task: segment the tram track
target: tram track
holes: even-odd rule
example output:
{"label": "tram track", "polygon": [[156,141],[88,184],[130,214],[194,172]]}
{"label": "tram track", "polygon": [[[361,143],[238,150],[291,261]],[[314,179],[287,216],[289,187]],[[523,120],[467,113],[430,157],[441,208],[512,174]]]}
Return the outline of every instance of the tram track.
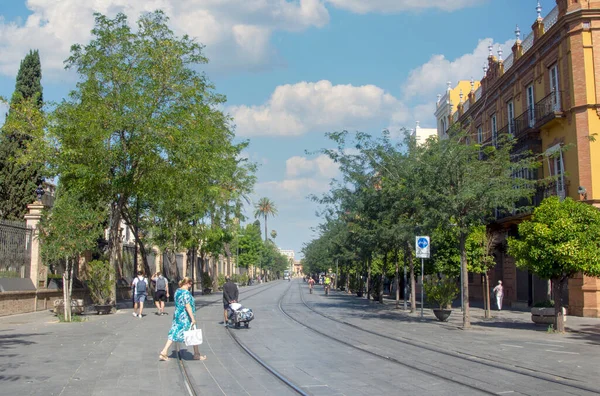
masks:
{"label": "tram track", "polygon": [[[184,386],[187,396],[197,396],[202,395],[198,392],[197,392],[191,380],[190,376],[188,372],[187,365],[182,357],[182,354],[180,350],[179,344],[176,344],[177,363],[178,367]],[[252,294],[248,295],[244,294],[244,298],[249,298],[253,297],[270,289],[278,285],[275,283],[272,285],[263,287],[259,290]],[[203,304],[196,304],[197,309],[199,310],[206,307],[214,305],[220,302],[222,302],[222,298],[220,298],[215,300],[207,302]],[[240,346],[242,346],[240,342],[236,340]],[[250,354],[251,351],[247,350],[246,352]],[[270,371],[271,373],[275,375],[275,373]],[[242,295],[241,291],[239,295]],[[279,379],[283,381],[280,377]]]}
{"label": "tram track", "polygon": [[[302,290],[300,283],[298,287],[302,304],[311,312],[334,322],[365,333],[439,354],[467,361],[472,364],[478,364],[515,374],[563,386],[568,388],[600,395],[600,390],[596,389],[574,382],[574,380],[558,376],[554,376],[503,364],[472,355],[457,353],[430,346],[419,345],[415,340],[394,337],[355,325],[319,312],[306,303]],[[432,372],[440,369],[432,366],[425,369],[390,356],[362,348],[352,343],[333,336],[301,321],[285,310],[282,306],[283,299],[289,291],[289,287],[285,294],[280,299],[278,304],[280,310],[285,316],[306,328],[324,337],[351,348],[373,356],[425,374],[443,380],[486,394],[498,394],[486,388],[468,383],[462,380],[451,377],[452,374],[446,375],[439,372]],[[479,380],[463,373],[464,380]]]}
{"label": "tram track", "polygon": [[576,384],[579,380],[554,373],[550,373],[524,366],[507,364],[491,358],[471,354],[463,352],[452,351],[418,341],[410,338],[398,336],[392,336],[375,331],[344,321],[323,313],[315,309],[306,303],[303,293],[300,292],[302,303],[310,310],[318,315],[361,331],[393,341],[409,345],[418,348],[452,357],[470,362],[484,364],[501,370],[531,377],[538,379],[572,387],[582,390],[595,393],[600,394],[600,389],[594,389]]}

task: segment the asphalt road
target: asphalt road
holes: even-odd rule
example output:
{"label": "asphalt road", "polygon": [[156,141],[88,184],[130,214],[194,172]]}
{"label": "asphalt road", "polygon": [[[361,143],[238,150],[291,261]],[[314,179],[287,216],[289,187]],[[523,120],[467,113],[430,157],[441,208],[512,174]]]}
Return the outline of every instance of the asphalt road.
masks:
{"label": "asphalt road", "polygon": [[[205,361],[194,361],[184,345],[182,355],[193,389],[200,395],[290,395],[295,393],[255,361],[234,342],[229,332],[234,333],[242,343],[271,367],[309,395],[477,395],[481,394],[536,395],[589,395],[600,389],[600,337],[588,334],[559,335],[521,325],[508,325],[509,320],[480,323],[471,330],[463,331],[452,325],[438,323],[429,315],[422,321],[419,316],[340,292],[325,297],[321,287],[309,295],[307,285],[300,280],[289,282],[278,281],[241,289],[241,303],[255,311],[255,318],[249,329],[225,329],[221,323],[223,312],[219,294],[197,297],[197,317],[205,335],[200,351],[209,358]],[[128,308],[113,315],[101,316],[91,315],[86,323],[60,324],[48,313],[29,314],[0,319],[0,395],[185,395],[186,390],[177,359],[159,363],[158,352],[164,344],[172,316],[155,316],[152,307],[143,319],[134,318]]]}

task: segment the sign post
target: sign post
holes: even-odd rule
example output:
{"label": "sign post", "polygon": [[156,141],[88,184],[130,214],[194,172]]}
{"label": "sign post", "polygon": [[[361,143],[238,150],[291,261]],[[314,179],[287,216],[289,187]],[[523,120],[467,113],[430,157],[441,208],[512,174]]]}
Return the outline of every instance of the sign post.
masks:
{"label": "sign post", "polygon": [[416,257],[421,259],[421,319],[424,315],[423,311],[424,303],[424,259],[430,259],[430,236],[416,236]]}

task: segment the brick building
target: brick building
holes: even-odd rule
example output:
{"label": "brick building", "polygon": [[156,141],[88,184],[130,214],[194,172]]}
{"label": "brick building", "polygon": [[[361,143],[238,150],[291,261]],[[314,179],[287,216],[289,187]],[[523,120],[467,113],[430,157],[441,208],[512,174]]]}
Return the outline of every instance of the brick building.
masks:
{"label": "brick building", "polygon": [[[484,145],[494,145],[502,134],[510,134],[517,139],[515,152],[529,150],[541,157],[541,169],[517,176],[536,179],[552,176],[556,181],[537,192],[532,203],[537,206],[546,196],[555,195],[572,198],[600,207],[600,139],[593,139],[594,134],[600,132],[600,0],[556,0],[556,7],[544,17],[538,2],[537,15],[530,32],[522,41],[520,28],[515,29],[516,41],[508,56],[504,60],[502,49],[491,48],[480,84],[462,81],[454,90],[449,86],[446,95],[438,100],[436,115],[438,122],[438,136],[443,137],[451,125],[458,122],[470,132],[472,141]],[[506,236],[517,234],[517,224],[531,214],[517,206],[513,212],[496,213],[496,222],[491,225],[497,236],[498,243],[494,253],[497,265],[491,272],[491,282],[502,279],[505,286],[505,301],[510,305],[526,306],[549,297],[549,282],[516,268],[513,258],[506,254]],[[569,315],[600,317],[600,279],[579,275],[569,281],[568,299]],[[473,299],[482,299],[481,277],[469,275]],[[468,84],[470,88],[468,94],[462,94]]]}

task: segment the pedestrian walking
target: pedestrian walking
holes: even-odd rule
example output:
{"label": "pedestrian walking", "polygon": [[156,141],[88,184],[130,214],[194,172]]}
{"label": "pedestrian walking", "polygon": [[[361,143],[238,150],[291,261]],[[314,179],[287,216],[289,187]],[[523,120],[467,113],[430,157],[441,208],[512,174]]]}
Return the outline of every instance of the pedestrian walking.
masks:
{"label": "pedestrian walking", "polygon": [[503,294],[504,294],[502,282],[503,281],[499,280],[497,285],[493,290],[494,295],[495,293],[498,310],[499,312],[502,308],[502,306]]}
{"label": "pedestrian walking", "polygon": [[[192,280],[186,276],[179,283],[179,288],[175,293],[174,297],[175,303],[175,312],[173,316],[172,326],[168,333],[168,339],[163,349],[159,355],[159,360],[165,361],[169,361],[168,352],[173,342],[184,342],[184,332],[188,330],[196,324],[195,311],[195,302],[193,296],[189,290],[192,285]],[[194,360],[206,360],[206,356],[200,354],[198,346],[194,344]]]}
{"label": "pedestrian walking", "polygon": [[144,277],[143,271],[138,271],[137,276],[132,283],[132,291],[134,298],[134,307],[133,316],[141,319],[143,316],[143,311],[144,303],[147,298],[148,282],[147,278]]}
{"label": "pedestrian walking", "polygon": [[153,275],[151,279],[155,282],[155,293],[154,300],[157,310],[156,315],[165,315],[164,309],[165,303],[169,297],[168,283],[168,279],[161,274],[160,270]]}
{"label": "pedestrian walking", "polygon": [[226,282],[223,287],[223,295],[224,317],[224,326],[227,326],[228,322],[228,309],[230,304],[233,303],[238,302],[239,295],[239,291],[237,285],[233,282],[229,276],[226,276]]}

